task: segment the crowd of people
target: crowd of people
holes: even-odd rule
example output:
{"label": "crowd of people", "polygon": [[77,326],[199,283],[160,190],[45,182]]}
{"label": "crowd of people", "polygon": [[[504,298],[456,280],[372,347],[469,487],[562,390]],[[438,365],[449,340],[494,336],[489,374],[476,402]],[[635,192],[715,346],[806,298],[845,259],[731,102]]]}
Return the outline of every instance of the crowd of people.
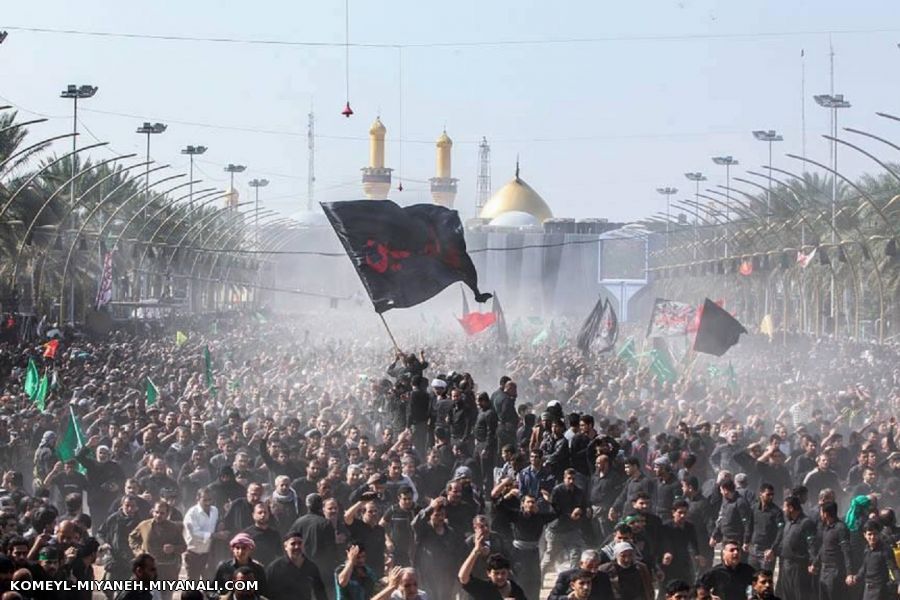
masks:
{"label": "crowd of people", "polygon": [[[501,347],[489,331],[478,337],[408,331],[401,335],[417,352],[386,352],[378,331],[334,317],[252,319],[236,314],[180,325],[186,335],[117,333],[95,341],[66,330],[54,357],[46,357],[41,342],[8,340],[0,346],[0,589],[3,600],[49,600],[67,593],[11,591],[14,581],[107,580],[210,580],[230,600],[497,600],[807,599],[884,600],[898,595],[896,506],[900,506],[900,455],[895,417],[900,411],[900,355],[895,347],[842,341],[746,336],[728,355],[730,371],[687,352],[679,361],[677,380],[657,376],[642,357],[584,356],[560,335],[559,342],[536,344],[528,337]],[[54,382],[42,411],[28,399],[23,388],[29,358]],[[72,419],[80,423],[75,456],[62,461],[61,449],[72,440]],[[256,589],[226,590],[226,582],[254,582]],[[541,596],[545,578],[556,575],[547,598]],[[149,599],[132,591],[126,600]]]}

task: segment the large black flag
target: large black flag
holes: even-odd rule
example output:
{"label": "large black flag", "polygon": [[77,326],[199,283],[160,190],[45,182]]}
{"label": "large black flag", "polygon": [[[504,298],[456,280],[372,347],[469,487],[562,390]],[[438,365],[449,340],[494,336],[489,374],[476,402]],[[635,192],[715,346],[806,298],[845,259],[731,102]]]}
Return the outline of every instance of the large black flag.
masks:
{"label": "large black flag", "polygon": [[431,298],[453,282],[461,281],[473,290],[477,302],[484,302],[492,296],[478,291],[476,270],[466,250],[463,228],[457,212],[438,205],[422,204],[402,208],[391,201],[358,200],[344,202],[322,203],[322,207],[344,247],[364,285],[377,312],[382,313],[393,308],[411,307]]}
{"label": "large black flag", "polygon": [[698,352],[721,356],[731,347],[738,343],[740,335],[748,333],[746,329],[730,314],[713,301],[707,298],[704,303],[694,344],[693,349]]}
{"label": "large black flag", "polygon": [[618,332],[618,324],[616,315],[608,300],[600,298],[587,318],[577,336],[576,344],[585,356],[589,355],[597,339],[603,342],[603,346],[597,350],[599,354],[611,350],[615,343]]}

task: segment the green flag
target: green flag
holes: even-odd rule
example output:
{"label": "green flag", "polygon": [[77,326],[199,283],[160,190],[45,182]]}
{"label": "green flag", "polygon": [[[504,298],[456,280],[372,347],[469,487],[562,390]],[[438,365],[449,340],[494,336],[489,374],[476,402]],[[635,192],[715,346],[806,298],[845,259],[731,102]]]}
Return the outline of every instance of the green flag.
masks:
{"label": "green flag", "polygon": [[158,389],[149,377],[147,377],[146,386],[146,407],[154,406],[157,402],[159,394],[159,390]]}
{"label": "green flag", "polygon": [[46,375],[42,375],[34,400],[35,406],[42,412],[44,412],[46,407],[46,400],[49,390],[49,381]]}
{"label": "green flag", "polygon": [[623,345],[617,353],[617,358],[621,359],[626,362],[629,366],[633,367],[637,365],[638,359],[635,349],[635,342],[633,337],[629,337],[625,341]]}
{"label": "green flag", "polygon": [[207,387],[210,392],[215,393],[213,373],[211,355],[207,344],[204,348],[205,377]]}
{"label": "green flag", "polygon": [[24,390],[28,397],[33,401],[35,398],[39,385],[39,375],[37,367],[33,359],[29,358],[24,384]]}
{"label": "green flag", "polygon": [[176,331],[175,342],[177,347],[181,347],[188,340],[188,336],[184,333],[180,331]]}
{"label": "green flag", "polygon": [[260,312],[256,312],[255,315],[256,320],[261,324],[265,324],[268,323],[268,322],[264,315],[263,316]]}
{"label": "green flag", "polygon": [[[57,447],[56,451],[57,455],[61,461],[66,461],[75,460],[77,454],[84,445],[86,437],[80,425],[72,407],[70,405],[69,410],[69,420],[67,428],[63,438]],[[77,469],[83,473],[84,469],[79,463]]]}
{"label": "green flag", "polygon": [[667,354],[656,349],[650,351],[651,360],[650,369],[659,381],[668,382],[677,380],[677,374],[669,359]]}
{"label": "green flag", "polygon": [[725,371],[725,375],[727,378],[727,384],[730,390],[734,392],[738,390],[739,386],[738,385],[736,373],[733,366],[730,361],[728,367]]}
{"label": "green flag", "polygon": [[549,331],[545,328],[532,339],[531,344],[533,346],[537,346],[545,342],[549,336]]}

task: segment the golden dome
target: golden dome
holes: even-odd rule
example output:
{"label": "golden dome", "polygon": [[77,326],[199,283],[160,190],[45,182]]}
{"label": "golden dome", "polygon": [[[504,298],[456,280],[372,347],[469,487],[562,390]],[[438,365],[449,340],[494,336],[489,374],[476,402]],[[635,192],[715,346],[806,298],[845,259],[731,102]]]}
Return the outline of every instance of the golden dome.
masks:
{"label": "golden dome", "polygon": [[438,138],[436,143],[437,147],[452,147],[453,142],[452,141],[444,130],[440,137]]}
{"label": "golden dome", "polygon": [[384,136],[386,132],[386,128],[385,127],[380,120],[380,117],[376,117],[376,119],[369,131],[369,135],[377,135]]}
{"label": "golden dome", "polygon": [[547,204],[539,194],[519,177],[517,171],[517,176],[511,181],[498,190],[488,201],[482,209],[479,217],[483,219],[493,219],[504,213],[514,211],[532,215],[542,222],[553,217],[552,212]]}

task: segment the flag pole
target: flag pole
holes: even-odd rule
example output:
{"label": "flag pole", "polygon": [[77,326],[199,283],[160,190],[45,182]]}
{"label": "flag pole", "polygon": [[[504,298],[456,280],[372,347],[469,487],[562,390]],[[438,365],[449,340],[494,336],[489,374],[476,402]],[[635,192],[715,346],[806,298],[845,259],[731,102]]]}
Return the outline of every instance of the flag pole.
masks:
{"label": "flag pole", "polygon": [[382,313],[378,313],[379,317],[384,325],[385,328],[390,338],[395,349],[398,353],[402,353],[402,351],[397,343],[395,338]]}

